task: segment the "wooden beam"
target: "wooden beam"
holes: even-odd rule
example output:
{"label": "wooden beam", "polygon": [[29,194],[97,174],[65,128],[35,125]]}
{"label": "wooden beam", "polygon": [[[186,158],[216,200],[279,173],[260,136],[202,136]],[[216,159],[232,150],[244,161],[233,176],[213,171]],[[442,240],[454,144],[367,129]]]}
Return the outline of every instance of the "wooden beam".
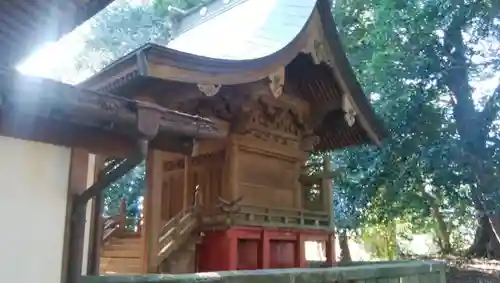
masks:
{"label": "wooden beam", "polygon": [[317,181],[320,181],[324,179],[333,179],[343,174],[343,172],[339,170],[331,171],[333,170],[327,170],[329,171],[325,171],[316,173],[310,175],[306,174],[301,174],[298,180],[302,183],[313,183]]}
{"label": "wooden beam", "polygon": [[[65,146],[76,147],[82,146],[89,149],[93,152],[95,146],[88,143],[102,144],[102,141],[93,141],[104,136],[115,141],[111,141],[112,146],[105,151],[113,151],[117,142],[134,143],[144,134],[138,132],[150,128],[154,133],[162,136],[192,138],[222,138],[227,135],[227,131],[219,129],[217,124],[203,118],[169,110],[151,102],[131,100],[112,95],[94,92],[69,85],[45,79],[20,75],[13,73],[0,73],[0,79],[6,83],[0,86],[0,119],[1,123],[0,134],[31,140],[38,140]],[[152,117],[157,123],[149,125]]]}
{"label": "wooden beam", "polygon": [[[125,157],[132,153],[136,145],[135,139],[131,136],[95,128],[79,125],[70,124],[65,122],[34,117],[32,116],[14,116],[4,117],[0,111],[0,135],[21,139],[41,142],[65,146],[75,148],[81,148],[86,150],[91,153],[100,154],[111,157]],[[184,154],[191,154],[192,150],[192,139],[173,136],[165,133],[159,133],[150,143],[150,147],[163,151],[176,152]]]}

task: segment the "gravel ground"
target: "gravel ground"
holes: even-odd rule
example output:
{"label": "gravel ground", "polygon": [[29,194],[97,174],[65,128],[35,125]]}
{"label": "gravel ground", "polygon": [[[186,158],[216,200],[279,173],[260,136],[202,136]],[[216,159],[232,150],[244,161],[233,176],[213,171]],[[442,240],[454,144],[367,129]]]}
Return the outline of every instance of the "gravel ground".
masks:
{"label": "gravel ground", "polygon": [[447,278],[449,283],[500,283],[500,261],[495,260],[463,259],[459,259],[456,258],[452,259],[447,259],[449,270]]}

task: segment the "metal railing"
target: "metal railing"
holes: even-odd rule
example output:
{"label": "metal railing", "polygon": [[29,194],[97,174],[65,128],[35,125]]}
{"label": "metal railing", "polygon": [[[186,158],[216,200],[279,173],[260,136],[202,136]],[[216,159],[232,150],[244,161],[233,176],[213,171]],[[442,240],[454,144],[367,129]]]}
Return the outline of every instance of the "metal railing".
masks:
{"label": "metal railing", "polygon": [[225,283],[259,283],[263,282],[286,283],[309,283],[313,282],[324,283],[330,283],[334,282],[341,283],[391,282],[406,283],[446,283],[446,267],[444,263],[433,261],[409,261],[405,262],[393,262],[366,264],[358,264],[354,263],[349,266],[325,268],[270,269],[264,270],[240,271],[230,271],[175,275],[151,275],[129,276],[105,276],[99,277],[83,276],[82,283],[176,283],[182,282]]}

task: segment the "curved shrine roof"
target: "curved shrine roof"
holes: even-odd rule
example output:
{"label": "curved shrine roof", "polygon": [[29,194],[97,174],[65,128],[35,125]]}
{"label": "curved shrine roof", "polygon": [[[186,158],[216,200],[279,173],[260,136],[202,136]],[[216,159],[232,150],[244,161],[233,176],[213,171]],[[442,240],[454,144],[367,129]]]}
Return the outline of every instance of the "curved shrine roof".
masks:
{"label": "curved shrine roof", "polygon": [[327,0],[220,0],[189,14],[177,23],[180,33],[166,46],[146,44],[111,64],[79,85],[87,88],[131,96],[153,95],[159,103],[168,108],[174,105],[174,101],[200,99],[204,97],[200,87],[210,86],[221,93],[216,96],[225,96],[226,101],[236,101],[234,88],[254,83],[275,82],[284,93],[294,95],[310,103],[310,111],[317,115],[314,130],[320,141],[315,150],[326,150],[373,142],[379,145],[386,132],[377,120],[369,102],[356,78],[343,49],[331,12],[331,3]]}
{"label": "curved shrine roof", "polygon": [[201,10],[194,11],[185,17],[177,24],[179,35],[169,42],[167,47],[180,51],[196,55],[214,58],[232,60],[244,60],[261,58],[276,52],[284,47],[289,43],[299,34],[306,24],[316,4],[316,0],[235,0],[231,1],[215,1]]}

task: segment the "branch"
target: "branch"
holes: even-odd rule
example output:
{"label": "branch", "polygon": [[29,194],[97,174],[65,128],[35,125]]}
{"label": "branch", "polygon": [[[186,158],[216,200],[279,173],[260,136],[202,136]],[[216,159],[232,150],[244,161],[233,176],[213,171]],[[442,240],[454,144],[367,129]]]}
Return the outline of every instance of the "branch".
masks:
{"label": "branch", "polygon": [[499,83],[493,92],[493,93],[489,99],[486,103],[483,110],[478,114],[478,121],[482,121],[484,123],[482,127],[482,138],[485,138],[488,133],[488,130],[500,111],[500,80]]}
{"label": "branch", "polygon": [[468,5],[464,4],[464,0],[457,0],[456,6],[460,6],[456,11],[450,24],[445,30],[443,42],[443,46],[444,52],[452,64],[446,70],[444,77],[444,81],[454,96],[455,102],[453,109],[453,114],[457,121],[458,131],[461,137],[467,137],[472,127],[469,126],[472,122],[470,118],[476,114],[472,97],[472,92],[468,83],[469,79],[466,52],[466,48],[463,36],[462,31],[467,22]]}

